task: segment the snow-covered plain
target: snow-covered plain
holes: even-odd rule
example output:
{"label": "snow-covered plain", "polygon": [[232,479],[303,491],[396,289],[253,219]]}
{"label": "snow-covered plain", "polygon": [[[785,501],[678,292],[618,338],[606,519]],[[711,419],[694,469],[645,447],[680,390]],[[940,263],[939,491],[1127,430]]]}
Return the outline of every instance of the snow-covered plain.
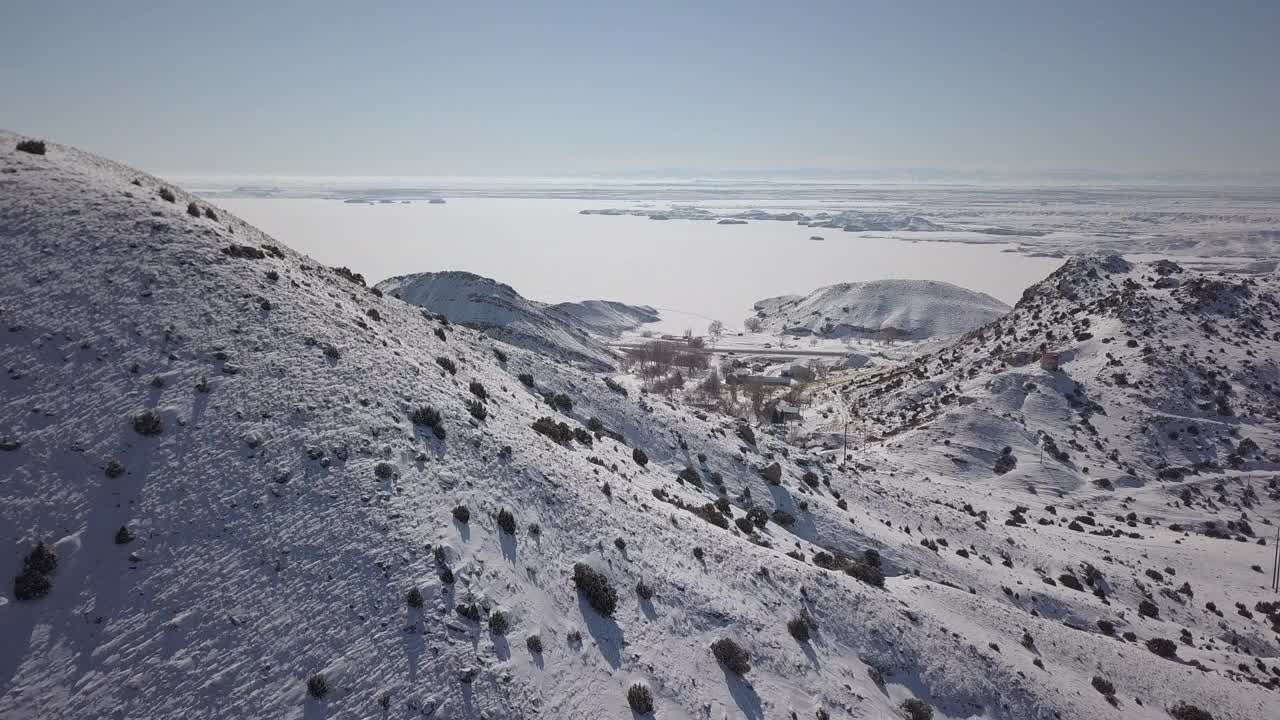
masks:
{"label": "snow-covered plain", "polygon": [[[850,465],[665,399],[616,393],[597,376],[435,319],[286,247],[217,207],[159,179],[54,143],[44,156],[15,152],[16,135],[0,135],[0,519],[9,543],[0,576],[15,577],[35,542],[50,542],[58,557],[48,596],[19,601],[8,587],[0,598],[0,718],[264,717],[635,718],[624,697],[634,683],[651,688],[658,718],[892,718],[908,698],[932,705],[935,718],[1163,718],[1186,702],[1221,720],[1253,720],[1280,715],[1279,615],[1265,586],[1272,518],[1280,507],[1277,407],[1280,304],[1275,277],[1219,277],[1108,258],[1076,259],[1029,291],[1011,315],[917,359],[824,379],[832,433],[851,406],[863,423]],[[575,562],[592,565],[616,590],[616,610],[601,615],[572,584]],[[751,655],[743,678],[716,661],[709,646],[730,637]],[[530,428],[543,415],[583,432],[558,442]],[[440,434],[411,420],[427,404],[440,411]],[[774,515],[762,528],[737,523],[754,506]],[[1059,352],[1058,370],[1036,364],[1040,347]],[[1145,643],[1169,638],[1174,657],[1157,657]],[[328,693],[309,697],[307,679],[325,677]],[[1060,452],[1038,461],[1046,435]],[[512,513],[514,533],[499,528],[502,509]],[[566,395],[555,411],[541,393]],[[479,623],[458,612],[474,603]],[[423,607],[405,602],[416,586]]]}
{"label": "snow-covered plain", "polygon": [[373,281],[426,270],[467,270],[511,285],[529,300],[555,303],[599,298],[658,308],[664,319],[652,329],[678,334],[688,327],[700,333],[712,318],[736,329],[760,298],[785,294],[806,294],[817,287],[842,282],[888,278],[939,280],[967,287],[1012,303],[1024,287],[1054,270],[1062,261],[1007,252],[1003,246],[908,242],[890,238],[865,238],[839,233],[822,243],[808,240],[814,229],[783,222],[757,222],[732,226],[683,221],[658,222],[639,217],[612,217],[577,214],[589,202],[554,198],[513,199],[463,197],[438,206],[424,202],[366,205],[327,199],[218,198],[218,203],[290,245],[326,263],[350,266]]}

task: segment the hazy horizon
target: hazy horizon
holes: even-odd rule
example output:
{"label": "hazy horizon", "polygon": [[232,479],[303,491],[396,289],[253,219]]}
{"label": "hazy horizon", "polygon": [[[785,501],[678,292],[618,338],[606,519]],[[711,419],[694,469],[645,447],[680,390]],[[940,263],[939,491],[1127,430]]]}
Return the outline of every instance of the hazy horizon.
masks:
{"label": "hazy horizon", "polygon": [[330,2],[163,4],[69,1],[15,3],[0,30],[8,102],[0,112],[0,127],[75,145],[166,175],[623,176],[682,173],[719,177],[748,174],[985,176],[1270,177],[1280,171],[1280,142],[1271,126],[1280,114],[1280,50],[1273,41],[1280,5],[1259,2],[991,3],[723,3],[627,5],[568,1],[544,4],[391,2],[359,7]]}

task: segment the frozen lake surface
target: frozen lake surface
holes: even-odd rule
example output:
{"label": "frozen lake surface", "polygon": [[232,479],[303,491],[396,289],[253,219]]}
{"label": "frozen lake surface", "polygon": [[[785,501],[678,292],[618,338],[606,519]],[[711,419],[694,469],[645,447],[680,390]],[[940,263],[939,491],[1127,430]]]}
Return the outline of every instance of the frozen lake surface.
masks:
{"label": "frozen lake surface", "polygon": [[[394,275],[426,271],[465,270],[506,282],[527,298],[550,302],[601,298],[660,308],[665,320],[653,328],[663,331],[702,330],[711,318],[737,330],[757,299],[786,294],[806,294],[821,285],[886,278],[941,280],[976,290],[1013,304],[1025,288],[1054,271],[1063,261],[1007,251],[1009,246],[902,240],[767,221],[736,225],[578,214],[581,209],[617,207],[617,200],[456,198],[445,204],[355,204],[329,199],[223,197],[216,202],[295,249],[329,265],[345,265],[365,275],[370,284]],[[816,233],[826,240],[809,240]]]}

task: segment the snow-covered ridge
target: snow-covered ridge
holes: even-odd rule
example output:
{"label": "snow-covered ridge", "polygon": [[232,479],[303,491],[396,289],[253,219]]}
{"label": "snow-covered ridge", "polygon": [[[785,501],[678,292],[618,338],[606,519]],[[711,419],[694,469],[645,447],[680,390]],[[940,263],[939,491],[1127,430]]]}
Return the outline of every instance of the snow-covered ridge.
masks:
{"label": "snow-covered ridge", "polygon": [[1009,311],[1010,307],[988,295],[938,281],[888,279],[865,282],[839,284],[820,288],[805,296],[782,296],[758,301],[754,307],[765,331],[805,336],[843,337],[848,336],[914,340],[960,334],[989,322]]}
{"label": "snow-covered ridge", "polygon": [[548,311],[570,319],[572,323],[602,337],[616,337],[641,325],[659,320],[658,311],[649,306],[633,306],[613,301],[595,300],[559,303],[547,306]]}
{"label": "snow-covered ridge", "polygon": [[[928,428],[901,431],[903,442],[856,447],[848,469],[725,418],[609,389],[600,377],[450,324],[291,250],[205,201],[144,173],[51,142],[43,156],[14,151],[18,136],[0,131],[0,477],[1,578],[14,578],[36,542],[48,542],[57,556],[47,595],[19,600],[6,581],[0,599],[0,718],[265,717],[633,718],[625,696],[638,683],[651,691],[659,718],[896,717],[906,699],[929,703],[938,718],[1162,718],[1181,701],[1212,709],[1217,720],[1275,716],[1275,654],[1258,610],[1245,620],[1226,598],[1252,604],[1264,594],[1236,578],[1271,547],[1181,535],[1167,528],[1168,507],[1143,496],[1141,538],[1084,535],[1053,524],[1013,529],[999,522],[1015,505],[1095,504],[1102,492],[1061,484],[1066,497],[1024,493],[1034,476],[1023,438],[1011,488],[941,455],[982,452],[971,429],[951,428],[969,447],[916,446]],[[1042,580],[1044,569],[1061,572],[1068,543],[1120,588],[1108,600]],[[1138,618],[1139,591],[1128,575],[1167,563],[1195,585],[1195,603],[1169,600],[1175,581],[1143,581],[1161,606],[1160,618]],[[581,561],[609,580],[616,606],[604,615],[573,587],[574,565]],[[1208,669],[1154,656],[1141,642],[1178,635],[1180,625],[1195,634],[1178,652]],[[709,649],[726,637],[750,654],[750,671],[738,678]],[[1187,283],[1170,291],[1225,309],[1238,290]],[[1010,398],[967,406],[954,423],[995,423]],[[530,427],[542,416],[563,424],[572,437],[555,440]],[[1130,643],[1093,629],[1101,617],[1140,637]],[[1118,710],[1089,684],[1092,676],[1114,679]],[[1258,479],[1260,512],[1273,511],[1256,465],[1245,465]],[[974,382],[1022,386],[1009,370]],[[885,587],[867,583],[872,556],[880,562]],[[1054,302],[1089,313],[1090,295]],[[308,678],[323,678],[327,693],[308,696]],[[751,507],[772,518],[760,528],[748,520]],[[1226,618],[1200,609],[1211,596]],[[1182,302],[1152,295],[1154,310]],[[1234,503],[1240,474],[1226,477]]]}
{"label": "snow-covered ridge", "polygon": [[482,330],[496,339],[568,361],[583,363],[594,369],[612,369],[617,357],[597,335],[609,337],[658,318],[653,308],[632,306],[606,301],[589,301],[551,305],[528,300],[508,285],[464,271],[418,273],[390,278],[375,286],[383,292],[446,317],[450,321]]}

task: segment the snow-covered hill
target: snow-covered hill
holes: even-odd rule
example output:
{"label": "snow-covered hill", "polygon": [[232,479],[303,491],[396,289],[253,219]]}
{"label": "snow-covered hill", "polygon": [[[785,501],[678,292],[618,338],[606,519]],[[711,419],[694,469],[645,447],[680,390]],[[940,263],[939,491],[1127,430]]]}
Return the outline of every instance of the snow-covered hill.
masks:
{"label": "snow-covered hill", "polygon": [[[1129,494],[1060,482],[1060,500],[1045,474],[990,476],[951,462],[920,426],[861,451],[847,470],[725,418],[610,389],[601,377],[507,345],[369,288],[348,270],[326,268],[164,181],[58,144],[39,155],[15,151],[18,136],[0,136],[0,522],[8,544],[1,557],[0,634],[0,718],[263,717],[633,718],[627,690],[647,687],[659,718],[894,718],[908,700],[930,705],[936,718],[1162,718],[1180,702],[1210,708],[1217,719],[1271,717],[1276,712],[1274,640],[1260,632],[1261,577],[1236,573],[1272,548],[1174,532],[1165,521],[1192,511],[1142,495],[1136,538],[1001,522],[1015,494],[1039,520],[1052,493],[1062,512]],[[1109,602],[1040,579],[1084,555],[1103,573]],[[1277,507],[1261,485],[1266,466],[1251,455],[1223,477],[1232,503],[1249,471],[1262,511]],[[1154,656],[1140,642],[1191,628],[1196,649],[1177,649],[1205,669]],[[1138,619],[1131,573],[1168,564],[1161,581],[1143,579],[1160,604],[1160,619]],[[1271,367],[1275,348],[1251,337],[1231,350],[1230,367]],[[994,393],[950,422],[985,423],[1013,437]],[[742,678],[710,650],[722,638],[736,642],[751,660]],[[1271,324],[1260,286],[1230,322]],[[1206,371],[1226,362],[1222,340],[1194,338]],[[1090,623],[1105,616],[1138,633],[1139,643],[1106,636]],[[1054,303],[1078,323],[1093,300],[1061,295]],[[1161,593],[1188,577],[1196,602],[1178,605]],[[1191,499],[1197,516],[1230,506],[1208,491]],[[1264,393],[1261,376],[1232,406],[1243,414]],[[1092,676],[1113,679],[1117,709],[1089,684]],[[1071,405],[1036,416],[1065,428]],[[945,372],[940,354],[911,385]],[[1213,306],[1227,309],[1238,291],[1213,291]],[[1251,620],[1235,615],[1228,598],[1250,603]],[[1020,442],[1018,473],[1034,472]],[[1152,296],[1153,313],[1180,307]],[[1199,609],[1212,596],[1224,618]],[[951,431],[973,445],[981,431]],[[1261,436],[1261,453],[1275,453],[1273,438]],[[1099,512],[1098,529],[1118,524]],[[1218,419],[1219,435],[1239,422]]]}
{"label": "snow-covered hill", "polygon": [[418,273],[390,278],[378,284],[377,289],[461,324],[480,330],[499,340],[570,362],[581,363],[595,370],[611,370],[617,357],[596,334],[607,337],[658,319],[653,308],[631,306],[605,301],[590,301],[550,305],[527,300],[510,286],[469,272],[447,271]]}
{"label": "snow-covered hill", "polygon": [[546,306],[546,311],[564,318],[573,326],[583,328],[601,337],[616,337],[627,331],[648,323],[657,322],[660,318],[657,310],[648,306],[633,306],[613,301],[589,300],[587,301],[558,303]]}
{"label": "snow-covered hill", "polygon": [[782,296],[758,301],[754,307],[765,331],[806,336],[842,337],[847,336],[917,340],[940,336],[957,335],[994,320],[1009,311],[1009,307],[993,297],[943,282],[934,281],[887,279],[822,287],[805,296]]}

